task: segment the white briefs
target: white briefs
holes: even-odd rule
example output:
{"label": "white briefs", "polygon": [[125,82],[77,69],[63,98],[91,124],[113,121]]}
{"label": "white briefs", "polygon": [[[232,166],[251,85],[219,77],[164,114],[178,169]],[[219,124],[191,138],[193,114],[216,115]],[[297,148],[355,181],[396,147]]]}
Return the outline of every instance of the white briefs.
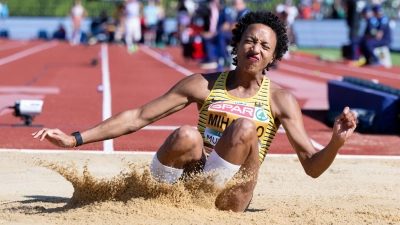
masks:
{"label": "white briefs", "polygon": [[[213,179],[208,181],[211,182],[215,185],[219,187],[225,186],[228,182],[240,169],[241,165],[235,165],[228,162],[223,159],[213,150],[208,157],[208,158],[204,167],[203,174]],[[172,184],[178,181],[183,172],[183,169],[178,169],[162,165],[158,158],[156,153],[151,163],[150,168],[150,172],[152,177],[157,181],[163,183],[167,183]]]}

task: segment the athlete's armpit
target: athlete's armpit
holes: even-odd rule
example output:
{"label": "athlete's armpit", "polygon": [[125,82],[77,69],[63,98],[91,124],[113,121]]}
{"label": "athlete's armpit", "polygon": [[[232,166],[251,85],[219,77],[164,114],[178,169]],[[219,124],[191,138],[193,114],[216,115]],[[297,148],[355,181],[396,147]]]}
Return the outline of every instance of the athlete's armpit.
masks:
{"label": "athlete's armpit", "polygon": [[277,118],[284,128],[289,141],[294,149],[303,165],[307,159],[311,158],[316,151],[313,146],[310,139],[307,134],[305,130],[301,110],[295,97],[291,92],[287,90],[281,89],[282,90],[275,91],[272,97],[273,110]]}

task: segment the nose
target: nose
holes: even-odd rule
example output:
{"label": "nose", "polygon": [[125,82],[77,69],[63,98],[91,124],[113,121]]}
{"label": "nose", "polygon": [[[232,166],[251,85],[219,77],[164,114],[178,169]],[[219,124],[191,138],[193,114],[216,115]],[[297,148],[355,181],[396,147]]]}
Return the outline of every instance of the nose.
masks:
{"label": "nose", "polygon": [[256,54],[258,54],[259,53],[261,48],[261,44],[259,43],[254,43],[254,44],[251,48],[252,52]]}

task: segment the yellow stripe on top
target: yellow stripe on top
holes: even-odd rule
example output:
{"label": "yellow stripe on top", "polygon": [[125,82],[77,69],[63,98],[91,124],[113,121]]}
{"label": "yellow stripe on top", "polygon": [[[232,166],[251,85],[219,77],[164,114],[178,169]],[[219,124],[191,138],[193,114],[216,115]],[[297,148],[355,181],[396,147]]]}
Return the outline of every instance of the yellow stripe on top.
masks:
{"label": "yellow stripe on top", "polygon": [[202,107],[199,112],[198,129],[202,136],[204,144],[207,146],[215,146],[215,145],[222,133],[235,119],[244,117],[253,121],[257,127],[257,132],[259,139],[259,150],[260,162],[263,162],[273,139],[277,131],[271,111],[269,98],[270,96],[270,80],[265,77],[259,90],[255,95],[250,98],[238,98],[229,94],[226,90],[226,82],[229,72],[229,70],[220,74]]}

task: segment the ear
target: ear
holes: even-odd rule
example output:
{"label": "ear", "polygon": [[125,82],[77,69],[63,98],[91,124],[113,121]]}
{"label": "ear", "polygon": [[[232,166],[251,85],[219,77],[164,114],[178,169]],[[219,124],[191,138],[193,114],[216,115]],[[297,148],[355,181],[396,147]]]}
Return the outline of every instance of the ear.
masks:
{"label": "ear", "polygon": [[270,62],[271,63],[273,63],[276,57],[276,55],[274,53],[273,56]]}

